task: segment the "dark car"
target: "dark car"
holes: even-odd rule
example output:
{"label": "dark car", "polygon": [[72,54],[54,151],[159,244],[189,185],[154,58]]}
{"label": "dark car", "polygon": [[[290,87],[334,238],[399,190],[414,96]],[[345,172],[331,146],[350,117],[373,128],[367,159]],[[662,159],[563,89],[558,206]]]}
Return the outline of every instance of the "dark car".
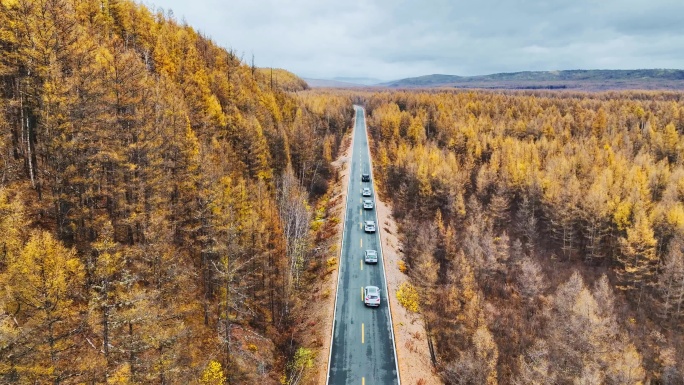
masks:
{"label": "dark car", "polygon": [[361,178],[362,182],[370,182],[370,174],[368,173],[362,173],[362,174]]}

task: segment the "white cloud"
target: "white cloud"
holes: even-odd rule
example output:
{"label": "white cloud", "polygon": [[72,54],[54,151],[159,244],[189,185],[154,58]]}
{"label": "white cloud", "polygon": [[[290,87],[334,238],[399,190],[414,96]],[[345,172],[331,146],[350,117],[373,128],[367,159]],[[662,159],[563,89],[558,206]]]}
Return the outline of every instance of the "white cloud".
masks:
{"label": "white cloud", "polygon": [[578,69],[681,68],[684,61],[684,23],[680,22],[684,4],[681,0],[651,0],[646,7],[641,0],[604,0],[598,3],[592,0],[482,0],[476,1],[358,0],[336,1],[304,0],[193,0],[155,0],[156,6],[173,10],[176,16],[210,37],[221,46],[232,49],[249,61],[254,54],[256,65],[285,68],[305,77],[332,78],[337,76],[378,78],[387,80],[434,73],[469,75],[529,70]]}

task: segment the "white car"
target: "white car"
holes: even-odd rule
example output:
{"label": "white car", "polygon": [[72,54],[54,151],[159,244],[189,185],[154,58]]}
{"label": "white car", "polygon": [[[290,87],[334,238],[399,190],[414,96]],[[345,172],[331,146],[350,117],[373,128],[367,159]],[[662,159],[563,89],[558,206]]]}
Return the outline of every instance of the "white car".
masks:
{"label": "white car", "polygon": [[365,197],[370,197],[372,194],[371,189],[368,187],[364,187],[362,190],[362,196]]}
{"label": "white car", "polygon": [[377,264],[378,260],[378,255],[376,250],[366,250],[365,253],[364,259],[365,263],[370,264]]}
{"label": "white car", "polygon": [[364,230],[365,232],[370,233],[375,233],[376,231],[376,227],[375,222],[371,220],[367,220],[366,222],[365,220]]}
{"label": "white car", "polygon": [[367,210],[369,210],[373,209],[374,205],[372,200],[371,200],[368,199],[363,201],[363,208]]}
{"label": "white car", "polygon": [[366,286],[364,289],[364,304],[367,306],[380,306],[380,289],[375,286]]}

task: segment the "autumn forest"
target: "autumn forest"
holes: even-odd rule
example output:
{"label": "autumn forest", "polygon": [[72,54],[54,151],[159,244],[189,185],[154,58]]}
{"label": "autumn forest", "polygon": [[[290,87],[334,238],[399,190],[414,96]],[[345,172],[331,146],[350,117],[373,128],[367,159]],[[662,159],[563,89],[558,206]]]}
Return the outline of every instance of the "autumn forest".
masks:
{"label": "autumn forest", "polygon": [[287,71],[259,68],[162,10],[153,11],[130,0],[0,0],[0,383],[291,384],[315,382],[306,376],[318,347],[306,345],[306,315],[315,282],[329,273],[330,261],[340,253],[334,242],[338,218],[331,208],[331,192],[340,179],[333,162],[343,151],[357,104],[366,107],[376,183],[398,224],[412,299],[401,302],[420,316],[435,347],[435,370],[446,384],[684,384],[684,93],[643,91],[580,93],[565,91],[361,91],[309,90],[305,82]]}
{"label": "autumn forest", "polygon": [[375,151],[375,166],[400,222],[408,274],[420,301],[421,312],[437,346],[439,372],[448,384],[572,384],[680,384],[684,379],[684,204],[684,165],[683,161],[684,97],[681,93],[639,92],[589,94],[555,93],[434,92],[425,93],[398,92],[369,94],[367,104]]}
{"label": "autumn forest", "polygon": [[[292,316],[302,311],[296,293],[307,288],[304,273],[314,255],[311,226],[313,202],[325,194],[333,174],[330,166],[353,113],[351,101],[345,97],[295,98],[284,90],[298,85],[297,77],[262,72],[164,12],[155,13],[131,1],[3,0],[0,4],[0,288],[0,383],[180,383],[276,383],[298,369],[291,361],[300,347]],[[307,363],[307,350],[299,351],[300,362]]]}

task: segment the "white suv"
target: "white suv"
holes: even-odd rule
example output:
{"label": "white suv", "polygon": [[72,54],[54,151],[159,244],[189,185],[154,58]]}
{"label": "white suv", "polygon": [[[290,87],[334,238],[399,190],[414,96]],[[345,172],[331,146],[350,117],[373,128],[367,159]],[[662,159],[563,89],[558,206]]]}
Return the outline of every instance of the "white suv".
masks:
{"label": "white suv", "polygon": [[376,226],[374,221],[372,220],[367,220],[366,222],[365,220],[364,230],[365,232],[370,233],[375,233],[376,231]]}

